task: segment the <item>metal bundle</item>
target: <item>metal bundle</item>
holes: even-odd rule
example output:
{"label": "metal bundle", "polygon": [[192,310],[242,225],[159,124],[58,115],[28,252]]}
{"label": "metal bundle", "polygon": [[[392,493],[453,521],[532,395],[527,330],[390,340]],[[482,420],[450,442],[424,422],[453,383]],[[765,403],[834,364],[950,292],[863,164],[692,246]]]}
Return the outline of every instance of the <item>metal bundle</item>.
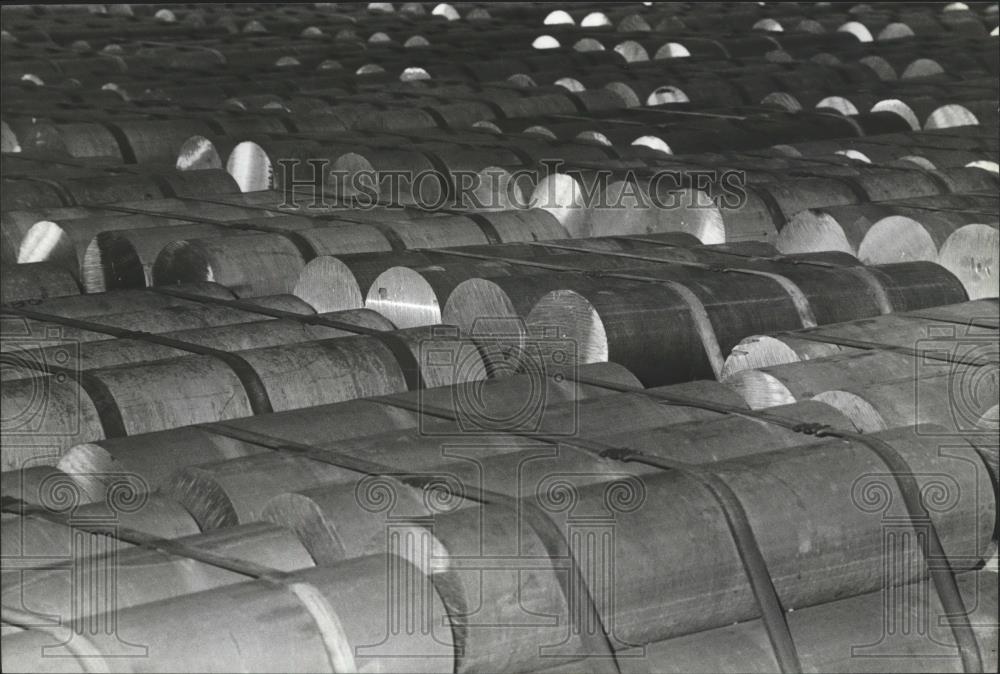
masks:
{"label": "metal bundle", "polygon": [[0,211],[2,403],[0,628],[4,671],[409,671],[413,672],[994,671],[997,666],[997,307],[997,7],[984,4],[586,3],[563,7],[539,3],[424,3],[4,6],[0,39]]}

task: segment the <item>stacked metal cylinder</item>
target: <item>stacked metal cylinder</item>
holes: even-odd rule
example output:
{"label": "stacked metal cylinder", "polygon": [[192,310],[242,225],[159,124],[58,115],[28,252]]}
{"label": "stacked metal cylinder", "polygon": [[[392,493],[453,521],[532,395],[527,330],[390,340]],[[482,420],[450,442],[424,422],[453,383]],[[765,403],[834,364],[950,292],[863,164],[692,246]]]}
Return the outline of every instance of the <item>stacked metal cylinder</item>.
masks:
{"label": "stacked metal cylinder", "polygon": [[2,663],[5,671],[781,672],[996,671],[1000,216],[997,5],[985,3],[440,3],[6,6],[2,9],[1,382],[2,407]]}

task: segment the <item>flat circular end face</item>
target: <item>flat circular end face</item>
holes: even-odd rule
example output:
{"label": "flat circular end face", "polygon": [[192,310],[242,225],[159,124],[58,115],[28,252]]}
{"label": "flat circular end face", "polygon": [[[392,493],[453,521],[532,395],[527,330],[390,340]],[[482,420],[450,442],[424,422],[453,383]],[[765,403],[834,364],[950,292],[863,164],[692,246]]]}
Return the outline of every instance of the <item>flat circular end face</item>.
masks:
{"label": "flat circular end face", "polygon": [[726,379],[725,383],[744,399],[751,409],[763,409],[774,406],[791,404],[797,402],[794,396],[782,382],[769,373],[755,369],[738,371]]}
{"label": "flat circular end face", "polygon": [[446,298],[439,299],[431,286],[419,272],[407,267],[393,267],[378,275],[367,293],[365,307],[381,314],[401,329],[437,324],[441,323],[441,304]]}
{"label": "flat circular end face", "polygon": [[176,163],[176,168],[183,171],[190,170],[213,169],[223,169],[223,162],[213,143],[203,136],[195,135],[183,142],[179,151]]}
{"label": "flat circular end face", "polygon": [[769,336],[752,336],[742,340],[735,346],[725,362],[719,377],[724,382],[739,372],[788,363],[800,362],[801,358],[792,348],[780,340]]}
{"label": "flat circular end face", "polygon": [[430,80],[431,76],[424,68],[418,67],[407,67],[400,75],[400,80],[403,81]]}
{"label": "flat circular end face", "polygon": [[657,136],[646,135],[637,138],[631,142],[631,146],[641,146],[646,147],[666,155],[673,155],[672,151],[668,144],[661,138]]}
{"label": "flat circular end face", "polygon": [[4,153],[16,153],[21,152],[21,148],[17,138],[10,126],[4,121],[0,120],[0,150]]}
{"label": "flat circular end face", "polygon": [[450,21],[454,21],[460,18],[458,11],[452,5],[445,3],[441,3],[434,7],[432,14],[436,16],[442,16]]}
{"label": "flat circular end face", "polygon": [[172,242],[163,248],[153,266],[153,285],[174,285],[188,283],[215,282],[215,274],[208,260],[201,250],[190,242],[181,240]]}
{"label": "flat circular end face", "polygon": [[994,297],[1000,296],[1000,236],[996,227],[980,224],[969,224],[958,229],[949,236],[941,247],[937,261],[959,278],[971,299]]}
{"label": "flat circular end face", "polygon": [[649,55],[645,48],[638,42],[630,40],[626,40],[618,44],[614,47],[614,51],[622,55],[627,62],[632,63],[649,61]]}
{"label": "flat circular end face", "polygon": [[544,35],[535,39],[532,43],[532,47],[536,49],[552,49],[560,47],[560,43],[554,36]]}
{"label": "flat circular end face", "polygon": [[18,263],[40,262],[55,258],[69,246],[68,238],[64,230],[56,223],[45,219],[36,223],[29,228],[21,242],[17,257]]}
{"label": "flat circular end face", "polygon": [[1000,165],[998,162],[987,160],[977,160],[966,164],[966,167],[978,168],[994,174],[1000,173]]}
{"label": "flat circular end face", "polygon": [[866,66],[870,69],[883,81],[894,81],[898,79],[898,75],[894,67],[886,60],[880,56],[872,55],[859,59],[858,62]]}
{"label": "flat circular end face", "polygon": [[785,144],[778,144],[771,146],[771,149],[784,155],[790,157],[801,157],[802,153],[798,149],[793,146]]}
{"label": "flat circular end face", "polygon": [[586,87],[582,83],[575,79],[570,77],[564,77],[555,81],[554,84],[563,87],[569,91],[576,92],[586,91]]}
{"label": "flat circular end face", "polygon": [[654,59],[677,58],[684,58],[692,56],[689,51],[683,44],[675,42],[668,42],[658,49],[654,56]]}
{"label": "flat circular end face", "polygon": [[795,29],[800,32],[819,34],[825,33],[826,31],[822,24],[817,21],[809,19],[803,19],[797,24]]}
{"label": "flat circular end face", "polygon": [[367,75],[384,73],[385,69],[381,66],[377,64],[365,64],[358,68],[355,72],[356,75]]}
{"label": "flat circular end face", "polygon": [[900,117],[915,131],[921,130],[921,123],[912,109],[903,102],[897,99],[887,99],[878,102],[872,107],[871,112],[890,112]]}
{"label": "flat circular end face", "polygon": [[752,29],[770,32],[783,32],[783,27],[779,22],[771,18],[764,18],[753,24]]}
{"label": "flat circular end face", "polygon": [[482,120],[474,123],[472,128],[482,129],[494,134],[501,135],[504,133],[496,124],[491,121],[487,120]]}
{"label": "flat circular end face", "polygon": [[580,25],[583,27],[593,27],[610,26],[611,22],[605,14],[601,12],[593,12],[586,15],[582,20]]}
{"label": "flat circular end face", "polygon": [[427,12],[422,3],[416,2],[410,2],[402,5],[399,11],[402,14],[406,14],[414,16],[425,16]]}
{"label": "flat circular end face", "polygon": [[840,32],[847,32],[853,35],[861,42],[872,42],[873,38],[872,34],[864,24],[854,21],[850,21],[840,26],[837,30]]}
{"label": "flat circular end face", "polygon": [[841,64],[841,60],[837,56],[824,52],[810,56],[809,61],[819,64],[835,66]]}
{"label": "flat circular end face", "polygon": [[248,192],[265,190],[274,188],[273,168],[269,157],[262,147],[251,141],[244,141],[235,146],[226,163],[226,169],[243,192]]}
{"label": "flat circular end face", "polygon": [[601,318],[594,306],[582,295],[572,290],[555,290],[544,295],[531,310],[526,318],[526,324],[529,335],[540,340],[549,338],[554,349],[538,349],[542,364],[558,367],[567,365],[604,362],[609,361],[609,345],[606,330]]}
{"label": "flat circular end face", "polygon": [[938,254],[937,247],[927,230],[918,222],[908,217],[895,215],[880,219],[871,226],[860,243],[857,256],[864,264],[880,264],[923,260],[936,262]]}
{"label": "flat circular end face", "polygon": [[533,191],[530,204],[534,208],[540,208],[549,212],[575,237],[584,235],[582,228],[587,216],[587,210],[584,203],[582,191],[576,179],[566,174],[555,173],[541,179]]}
{"label": "flat circular end face", "polygon": [[244,26],[241,32],[248,34],[258,34],[267,33],[268,31],[265,25],[261,22],[257,20],[250,20]]}
{"label": "flat circular end face", "polygon": [[332,256],[319,256],[310,261],[302,270],[293,290],[293,294],[311,306],[319,313],[360,308],[364,306],[364,297],[354,275],[344,263]]}
{"label": "flat circular end face", "polygon": [[653,105],[690,102],[685,92],[677,87],[668,85],[659,87],[649,94],[645,105]]}
{"label": "flat circular end face", "polygon": [[950,104],[939,107],[928,118],[925,123],[925,129],[939,129],[963,126],[968,126],[979,125],[979,121],[975,115],[969,110],[963,106],[956,104]]}
{"label": "flat circular end face", "polygon": [[604,89],[611,91],[617,95],[625,102],[626,107],[639,107],[642,103],[633,88],[622,82],[611,82],[604,85]]}
{"label": "flat circular end face", "polygon": [[517,87],[524,88],[534,88],[538,86],[536,82],[529,75],[521,73],[517,73],[508,77],[507,80]]}
{"label": "flat circular end face", "polygon": [[833,154],[844,156],[856,161],[868,164],[872,163],[870,158],[860,151],[852,149],[847,149],[843,150],[838,150]]}
{"label": "flat circular end face", "polygon": [[477,173],[471,190],[462,193],[463,207],[488,210],[524,208],[528,207],[529,201],[526,191],[533,189],[529,176],[525,176],[521,179],[500,167],[486,167]]}
{"label": "flat circular end face", "polygon": [[446,324],[457,326],[463,335],[472,337],[498,335],[506,335],[519,339],[524,334],[523,323],[518,317],[514,303],[504,290],[491,280],[479,278],[470,278],[458,284],[446,300],[441,320]]}
{"label": "flat circular end face", "polygon": [[863,433],[872,433],[886,430],[888,426],[881,414],[868,402],[861,397],[851,392],[836,390],[829,390],[821,393],[813,397],[813,400],[827,404],[839,411],[850,420],[857,430]]}
{"label": "flat circular end face", "polygon": [[854,255],[858,254],[848,239],[844,230],[834,217],[822,211],[808,209],[798,212],[779,232],[774,246],[783,254],[809,253],[823,251],[839,251]]}
{"label": "flat circular end face", "polygon": [[605,146],[612,146],[612,142],[603,133],[596,131],[584,131],[576,135],[576,139],[585,142],[599,144]]}
{"label": "flat circular end face", "polygon": [[922,58],[914,61],[906,67],[900,76],[900,79],[908,79],[928,77],[944,73],[945,71],[939,63],[932,59]]}
{"label": "flat circular end face", "polygon": [[147,280],[144,265],[127,232],[106,231],[97,235],[87,246],[82,267],[82,279],[85,290],[89,293],[102,292],[110,290],[147,287]]}
{"label": "flat circular end face", "polygon": [[[331,168],[331,172],[344,178],[336,180],[337,189],[345,196],[355,195],[355,185],[376,191],[378,186],[375,167],[367,158],[358,153],[350,152],[336,158]],[[360,174],[365,175],[364,179],[354,177]],[[363,181],[363,185],[357,185],[358,180]]]}
{"label": "flat circular end face", "polygon": [[914,36],[914,32],[907,24],[900,22],[894,22],[887,25],[878,35],[878,40],[882,41],[900,39]]}
{"label": "flat circular end face", "polygon": [[659,231],[657,213],[650,197],[644,188],[634,181],[615,181],[609,183],[600,195],[598,202],[590,210],[591,236],[605,236],[646,234]]}
{"label": "flat circular end face", "polygon": [[797,112],[802,110],[802,105],[794,96],[785,92],[773,92],[764,97],[761,101],[761,105],[767,105],[791,112]]}
{"label": "flat circular end face", "polygon": [[604,44],[593,38],[582,38],[573,45],[574,50],[580,52],[601,51],[605,50]]}
{"label": "flat circular end face", "polygon": [[544,25],[574,25],[575,23],[571,15],[563,10],[555,10],[547,15],[543,21]]}
{"label": "flat circular end face", "polygon": [[647,21],[641,16],[637,14],[632,14],[623,18],[618,25],[618,32],[651,32],[651,27]]}

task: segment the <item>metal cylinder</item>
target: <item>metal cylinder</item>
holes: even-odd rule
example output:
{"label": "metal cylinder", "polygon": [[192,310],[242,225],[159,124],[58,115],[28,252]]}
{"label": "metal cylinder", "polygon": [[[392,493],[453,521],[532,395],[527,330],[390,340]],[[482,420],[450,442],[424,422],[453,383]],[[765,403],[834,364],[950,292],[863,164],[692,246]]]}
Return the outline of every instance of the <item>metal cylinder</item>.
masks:
{"label": "metal cylinder", "polygon": [[[923,595],[912,594],[890,607],[891,613],[886,616],[884,592],[875,592],[813,606],[798,608],[787,616],[789,628],[802,660],[803,668],[814,671],[849,672],[908,669],[917,661],[933,656],[938,666],[960,668],[950,628],[943,624],[946,614],[934,592]],[[778,666],[762,621],[756,619],[734,625],[700,632],[623,651],[619,658],[624,672],[647,672],[681,673],[704,668],[715,671],[774,672]],[[957,575],[958,587],[975,624],[987,624],[997,610],[997,574],[986,572],[969,572]],[[996,657],[991,647],[996,637],[988,630],[975,630],[986,671],[996,669]],[[927,630],[919,636],[886,627],[886,620],[891,618],[894,624],[918,624],[927,616],[931,616]],[[586,659],[542,670],[546,674],[568,674],[587,664]],[[930,641],[941,646],[927,648]]]}
{"label": "metal cylinder", "polygon": [[[915,316],[900,312],[837,325],[822,326],[822,334],[834,340],[845,339],[886,345],[890,347],[912,347],[939,331],[946,335],[950,332],[956,337],[962,336],[949,328],[953,325],[969,324],[996,314],[996,301],[981,300],[948,305],[948,314],[941,316],[940,322],[934,320],[935,313],[940,311],[938,307],[924,309]],[[798,339],[794,331],[775,335],[752,335],[740,341],[728,356],[721,375],[723,379],[742,370],[764,368],[775,365],[805,361],[841,353],[860,353],[860,349],[849,346],[809,340],[807,336]]]}
{"label": "metal cylinder", "polygon": [[[143,667],[155,671],[189,670],[204,666],[206,652],[221,666],[233,666],[251,671],[265,671],[282,668],[309,671],[358,668],[391,669],[400,663],[399,655],[422,655],[406,661],[413,671],[439,672],[451,664],[453,648],[450,629],[442,629],[440,620],[445,614],[439,596],[421,568],[402,558],[392,557],[394,574],[386,574],[386,556],[369,556],[331,567],[297,571],[288,575],[283,585],[266,580],[250,581],[122,610],[116,615],[116,634],[107,641],[87,632],[88,653],[103,657],[100,663],[107,668],[120,641],[130,644],[149,644],[149,650],[142,653]],[[61,639],[46,632],[32,630],[5,637],[4,669],[36,669],[44,646],[57,644]],[[406,610],[427,618],[418,629],[386,634],[392,604],[366,600],[392,592]],[[84,671],[87,665],[86,657],[61,659],[61,669]],[[272,635],[275,642],[296,644],[292,649],[263,648],[261,629]],[[218,633],[220,612],[226,615],[225,639]],[[413,582],[405,590],[396,585],[406,578]]]}
{"label": "metal cylinder", "polygon": [[725,379],[726,383],[741,395],[751,408],[756,409],[791,403],[827,390],[837,389],[852,384],[890,380],[899,377],[912,377],[914,364],[912,356],[882,351],[867,351],[860,353],[843,353],[802,363],[792,363],[736,372]]}
{"label": "metal cylinder", "polygon": [[291,239],[279,234],[257,234],[223,239],[196,239],[188,241],[176,241],[165,246],[159,254],[153,267],[153,283],[159,285],[172,285],[180,283],[196,283],[212,280],[229,288],[239,297],[252,297],[291,292],[298,275],[305,263],[302,251]]}
{"label": "metal cylinder", "polygon": [[[115,586],[111,587],[75,587],[70,573],[56,571],[32,571],[29,582],[4,586],[5,604],[20,607],[44,615],[58,616],[65,621],[84,618],[111,597],[101,596],[102,592],[112,593],[115,610],[195,593],[245,581],[245,576],[201,562],[139,548],[125,549],[131,546],[120,544],[114,559]],[[313,559],[292,531],[269,523],[260,522],[201,534],[162,526],[158,529],[146,527],[146,533],[169,538],[178,538],[178,543],[227,557],[257,564],[280,571],[292,571],[314,567]],[[42,554],[28,547],[23,554]],[[127,525],[134,528],[135,524],[132,517]]]}
{"label": "metal cylinder", "polygon": [[[124,472],[140,475],[154,488],[165,483],[175,471],[186,466],[261,453],[265,450],[258,445],[211,432],[212,424],[201,427],[187,427],[143,435],[142,439],[120,438],[78,445],[69,450],[58,463],[66,472],[98,491],[108,475]],[[428,404],[454,410],[475,429],[493,430],[506,419],[524,417],[526,426],[544,423],[538,399],[554,404],[562,401],[603,397],[610,394],[610,389],[551,377],[541,377],[535,373],[462,384],[395,395],[409,402],[424,401]],[[380,404],[375,400],[353,400],[230,421],[235,427],[307,444],[323,443],[369,435],[372,429],[411,429],[423,424],[430,429],[437,427],[438,421],[422,419],[416,413]],[[597,381],[632,386],[640,385],[634,376],[622,367],[611,363],[581,365],[578,372]],[[711,390],[731,402],[741,400],[724,386],[711,383]],[[526,407],[525,400],[537,402]]]}
{"label": "metal cylinder", "polygon": [[[312,325],[289,319],[270,319],[251,321],[160,333],[162,337],[228,352],[293,344],[352,335],[353,333],[321,325]],[[76,349],[68,350],[65,345],[47,346],[40,349],[20,353],[19,358],[30,358],[40,363],[58,363],[62,367],[79,371],[184,357],[190,352],[169,346],[136,339],[108,339],[80,344]],[[395,326],[376,312],[364,309],[318,314],[323,318],[381,331],[395,330]],[[4,372],[2,382],[33,376],[26,368]]]}
{"label": "metal cylinder", "polygon": [[[299,457],[267,452],[242,458],[187,467],[180,470],[160,489],[184,505],[205,530],[259,520],[270,500],[284,493],[317,487],[327,483],[352,483],[360,478],[356,472]],[[338,443],[338,452],[403,470],[430,471],[446,466],[448,475],[460,474],[464,476],[477,465],[453,466],[454,451],[442,447],[442,439],[465,432],[476,432],[475,449],[479,460],[492,461],[493,457],[539,449],[538,441],[497,432],[485,434],[491,428],[502,429],[498,418],[477,419],[475,415],[467,413],[461,424],[425,427],[418,432],[412,430],[372,435]],[[518,425],[533,433],[549,432],[561,436],[602,438],[610,443],[627,441],[623,434],[607,425],[617,416],[628,412],[632,434],[667,425],[718,417],[715,413],[697,409],[670,406],[624,394],[548,405],[539,400],[535,419],[526,418]],[[669,387],[668,392],[695,397],[700,400],[731,403],[738,398],[724,387],[712,386],[706,382]],[[826,421],[839,416],[827,408]],[[458,410],[471,403],[459,401]],[[486,421],[479,429],[473,422]],[[247,484],[256,484],[255,489],[246,489]],[[838,425],[848,424],[842,417]]]}
{"label": "metal cylinder", "polygon": [[0,295],[0,302],[7,303],[76,295],[80,295],[80,288],[74,277],[62,267],[46,262],[19,264],[4,262],[0,284],[2,291]]}
{"label": "metal cylinder", "polygon": [[[731,624],[758,614],[756,603],[718,506],[702,485],[675,471],[642,477],[642,491],[627,476],[608,484],[586,486],[562,485],[573,506],[553,514],[546,492],[536,495],[537,503],[561,526],[573,528],[572,515],[614,512],[614,534],[597,558],[580,547],[550,541],[564,553],[574,551],[580,564],[606,570],[611,558],[615,568],[614,602],[609,601],[610,587],[602,581],[586,583],[604,625],[613,625],[610,642],[613,649]],[[883,545],[884,508],[900,508],[895,499],[874,511],[848,506],[858,479],[864,480],[878,463],[866,447],[837,440],[816,444],[807,451],[797,448],[770,452],[754,459],[717,463],[710,469],[736,491],[765,553],[775,587],[784,606],[807,606],[840,598],[847,587],[855,594],[880,589],[887,551]],[[451,612],[464,617],[458,671],[496,670],[511,671],[540,665],[539,645],[565,644],[564,628],[527,625],[525,612],[566,615],[567,610],[581,610],[579,603],[568,607],[551,565],[524,570],[512,569],[458,573],[443,597]],[[451,555],[488,556],[517,548],[523,556],[546,555],[544,544],[505,508],[486,506],[435,515],[433,533]],[[977,499],[963,489],[950,492],[959,507],[931,515],[957,568],[970,568],[957,557],[967,553],[976,560],[990,539],[994,506],[989,499]],[[938,446],[907,429],[880,434],[919,471],[938,459]],[[504,629],[477,629],[483,618],[464,609],[479,602],[502,608],[491,624],[503,619]],[[968,488],[990,490],[984,473],[967,467],[953,475]],[[522,599],[516,606],[493,601],[512,592]],[[648,614],[672,605],[668,618],[649,621]],[[620,509],[607,501],[609,488],[622,498]],[[917,548],[891,551],[920,559]],[[878,482],[879,486],[896,495],[894,483]],[[828,525],[820,535],[812,525],[818,521]],[[987,521],[973,524],[981,513],[988,513]],[[696,541],[689,537],[693,528],[701,532]],[[852,542],[850,552],[842,547],[844,539]],[[568,653],[581,653],[580,643]],[[669,563],[652,564],[654,557]],[[963,457],[973,451],[963,446]],[[951,463],[957,469],[964,458]],[[707,521],[705,511],[716,513]]]}

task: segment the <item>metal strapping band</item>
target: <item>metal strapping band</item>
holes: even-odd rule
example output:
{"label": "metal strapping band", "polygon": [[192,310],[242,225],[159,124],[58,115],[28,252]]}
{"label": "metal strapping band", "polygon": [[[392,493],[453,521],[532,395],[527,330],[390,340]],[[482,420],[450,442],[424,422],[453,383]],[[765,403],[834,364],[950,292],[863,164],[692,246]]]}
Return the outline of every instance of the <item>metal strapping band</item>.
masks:
{"label": "metal strapping band", "polygon": [[138,161],[130,141],[122,129],[115,124],[108,122],[98,122],[94,121],[107,129],[118,145],[124,162],[128,164],[137,164]]}
{"label": "metal strapping band", "polygon": [[486,238],[488,243],[492,245],[500,244],[504,242],[499,233],[491,221],[481,213],[470,211],[468,212],[456,212],[456,215],[462,215],[473,221],[482,232]]}
{"label": "metal strapping band", "polygon": [[767,188],[767,183],[761,184],[749,184],[745,187],[763,202],[775,226],[776,230],[781,231],[788,223],[788,219],[775,197],[771,194]]}
{"label": "metal strapping band", "polygon": [[870,268],[866,266],[845,266],[841,269],[859,278],[868,286],[872,293],[881,314],[889,314],[895,312],[895,307],[884,284],[877,278],[874,271]]}

